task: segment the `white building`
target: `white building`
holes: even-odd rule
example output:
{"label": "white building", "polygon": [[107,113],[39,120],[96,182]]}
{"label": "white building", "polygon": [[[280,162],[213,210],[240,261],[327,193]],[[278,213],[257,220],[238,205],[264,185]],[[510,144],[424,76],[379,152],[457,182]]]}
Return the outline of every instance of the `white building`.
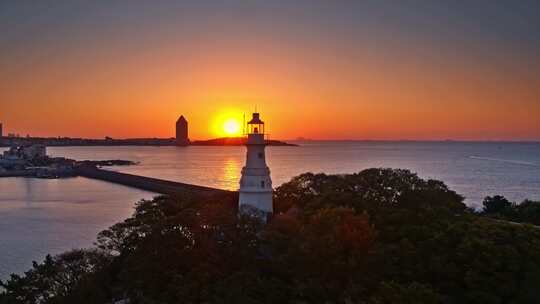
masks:
{"label": "white building", "polygon": [[259,213],[265,217],[273,213],[272,192],[272,182],[270,176],[270,171],[265,160],[265,145],[264,122],[260,120],[259,113],[253,113],[253,117],[247,124],[247,139],[246,144],[247,148],[246,159],[246,164],[242,170],[242,175],[240,180],[239,199],[239,208],[240,212]]}

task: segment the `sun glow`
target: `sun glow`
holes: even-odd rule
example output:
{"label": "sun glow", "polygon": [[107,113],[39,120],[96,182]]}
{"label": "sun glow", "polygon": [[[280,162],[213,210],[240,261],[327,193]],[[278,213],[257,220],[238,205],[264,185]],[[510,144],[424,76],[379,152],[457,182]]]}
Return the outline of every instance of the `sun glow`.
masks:
{"label": "sun glow", "polygon": [[233,118],[228,118],[223,124],[223,131],[226,135],[230,136],[235,135],[239,135],[240,133],[240,122],[237,120]]}
{"label": "sun glow", "polygon": [[210,122],[209,129],[211,133],[211,136],[218,137],[237,137],[242,135],[243,115],[243,111],[233,108],[222,108],[210,114],[211,119]]}

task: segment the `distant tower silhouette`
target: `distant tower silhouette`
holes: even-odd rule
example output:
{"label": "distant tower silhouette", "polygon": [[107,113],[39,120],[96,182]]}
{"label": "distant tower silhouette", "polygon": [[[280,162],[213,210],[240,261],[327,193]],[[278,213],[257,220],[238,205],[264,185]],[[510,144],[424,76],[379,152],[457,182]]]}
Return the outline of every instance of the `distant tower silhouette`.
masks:
{"label": "distant tower silhouette", "polygon": [[3,137],[3,126],[1,122],[0,125],[0,138]]}
{"label": "distant tower silhouette", "polygon": [[246,144],[247,148],[246,159],[246,163],[242,170],[242,175],[240,180],[239,199],[239,208],[240,212],[252,213],[260,215],[265,219],[273,213],[273,208],[272,197],[273,193],[270,172],[265,160],[265,153],[264,122],[260,120],[259,113],[253,113],[252,119],[247,124],[247,139]]}
{"label": "distant tower silhouette", "polygon": [[176,123],[176,144],[180,146],[185,146],[189,145],[188,130],[188,123],[182,114]]}

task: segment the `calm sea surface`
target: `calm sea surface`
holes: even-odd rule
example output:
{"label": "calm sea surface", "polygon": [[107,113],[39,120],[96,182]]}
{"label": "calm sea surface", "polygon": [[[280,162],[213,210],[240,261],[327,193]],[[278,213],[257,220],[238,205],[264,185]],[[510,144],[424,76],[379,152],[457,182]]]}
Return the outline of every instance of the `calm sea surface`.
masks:
{"label": "calm sea surface", "polygon": [[[448,142],[303,142],[300,147],[268,147],[267,158],[275,187],[304,172],[350,173],[373,167],[408,168],[423,177],[443,180],[452,188],[466,197],[466,203],[471,206],[479,206],[486,195],[502,194],[512,200],[519,201],[527,198],[540,200],[540,143],[470,143]],[[47,253],[58,253],[70,249],[90,246],[98,232],[132,214],[134,203],[140,199],[151,198],[155,194],[104,182],[81,178],[54,180],[15,178],[0,178],[0,280],[12,272],[20,272],[30,267],[32,260],[42,260]],[[111,168],[118,171],[226,189],[237,189],[240,172],[245,156],[245,147],[59,147],[47,149],[49,154],[82,160],[126,159],[141,162],[138,166]]]}

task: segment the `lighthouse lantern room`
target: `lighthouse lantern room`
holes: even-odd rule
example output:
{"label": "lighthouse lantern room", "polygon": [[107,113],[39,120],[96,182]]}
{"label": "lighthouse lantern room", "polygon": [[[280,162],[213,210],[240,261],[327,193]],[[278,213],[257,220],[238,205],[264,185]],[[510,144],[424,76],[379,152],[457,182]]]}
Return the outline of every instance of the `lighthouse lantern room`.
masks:
{"label": "lighthouse lantern room", "polygon": [[265,145],[266,147],[264,128],[264,123],[260,118],[259,113],[253,113],[252,119],[247,124],[247,138],[246,145],[247,149],[246,158],[246,163],[242,170],[242,175],[240,180],[239,199],[239,211],[255,214],[261,214],[265,220],[273,211],[272,198],[272,182],[270,176],[270,171],[266,163],[265,156]]}

